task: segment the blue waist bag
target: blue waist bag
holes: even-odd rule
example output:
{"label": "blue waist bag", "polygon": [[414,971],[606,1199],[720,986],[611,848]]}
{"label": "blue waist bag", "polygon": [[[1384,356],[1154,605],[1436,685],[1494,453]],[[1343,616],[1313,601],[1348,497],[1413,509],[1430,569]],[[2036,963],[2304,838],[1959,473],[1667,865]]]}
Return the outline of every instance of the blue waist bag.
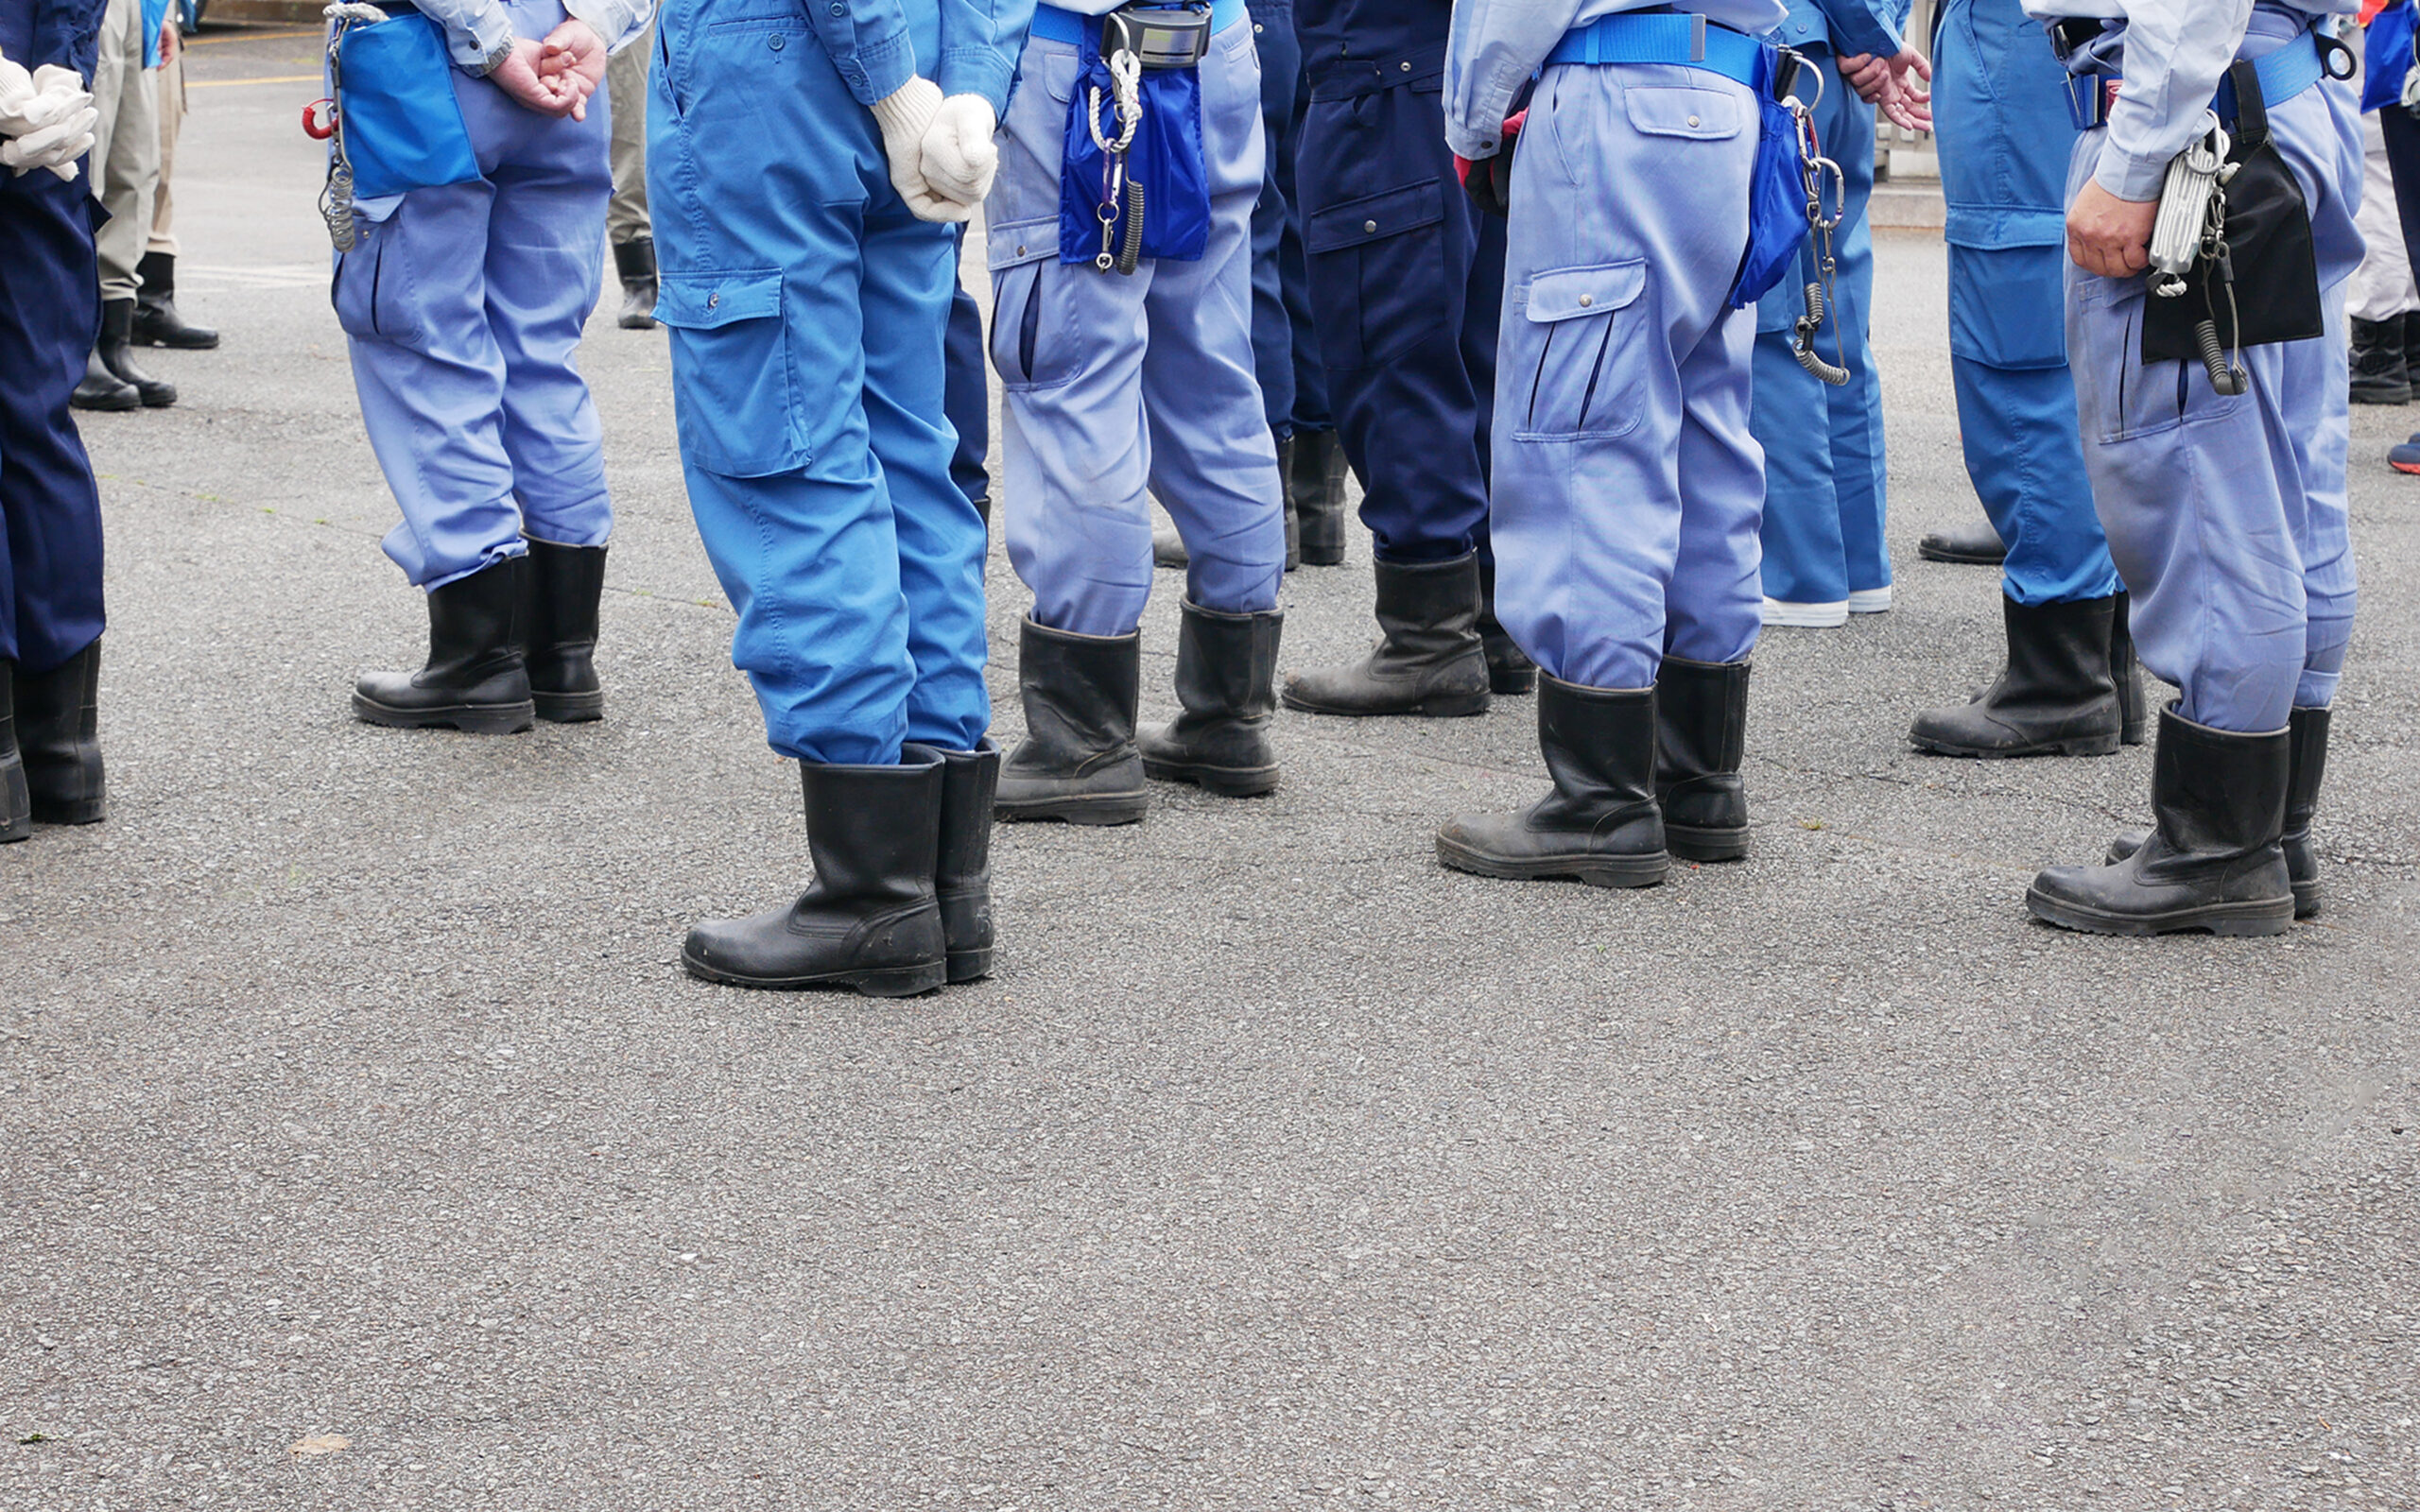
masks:
{"label": "blue waist bag", "polygon": [[1745,308],[1779,284],[1794,263],[1810,232],[1793,114],[1784,102],[1804,65],[1796,57],[1767,46],[1757,79],[1751,84],[1758,108],[1758,146],[1750,186],[1750,214],[1748,241],[1727,301],[1732,309]]}
{"label": "blue waist bag", "polygon": [[332,45],[331,86],[336,104],[339,148],[352,172],[354,197],[362,199],[476,180],[481,174],[454,88],[454,70],[437,25],[418,11],[404,11],[383,22],[343,24]]}
{"label": "blue waist bag", "polygon": [[[1114,208],[1110,251],[1120,264],[1131,266],[1135,257],[1198,262],[1206,249],[1210,213],[1198,68],[1144,69],[1140,77],[1141,117],[1127,155],[1127,180],[1141,186],[1145,201],[1140,249],[1128,249],[1122,205]],[[1102,136],[1114,143],[1119,134],[1111,73],[1099,51],[1099,22],[1085,23],[1077,83],[1070,105],[1061,181],[1061,262],[1094,263],[1103,251],[1103,209],[1109,163],[1091,129],[1098,111]]]}

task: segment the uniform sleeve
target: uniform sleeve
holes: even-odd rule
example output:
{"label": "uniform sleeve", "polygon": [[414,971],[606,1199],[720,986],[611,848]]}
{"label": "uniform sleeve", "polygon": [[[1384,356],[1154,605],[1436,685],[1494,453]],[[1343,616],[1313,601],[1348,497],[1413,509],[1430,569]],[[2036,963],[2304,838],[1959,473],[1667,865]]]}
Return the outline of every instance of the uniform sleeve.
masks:
{"label": "uniform sleeve", "polygon": [[501,0],[415,0],[418,9],[444,30],[450,58],[458,67],[475,67],[515,36]]}
{"label": "uniform sleeve", "polygon": [[945,95],[975,94],[986,97],[997,114],[1005,114],[1007,98],[1035,9],[1035,0],[942,0],[942,53],[937,82]]}
{"label": "uniform sleeve", "polygon": [[1895,56],[1906,44],[1901,31],[1909,8],[1893,0],[1819,0],[1836,52],[1845,55],[1869,54],[1885,58]]}
{"label": "uniform sleeve", "polygon": [[2101,187],[2121,199],[2139,202],[2158,198],[2169,163],[2188,143],[2246,33],[2255,0],[2133,0],[2128,9],[2123,83],[2109,112],[2107,136],[2094,177]]}
{"label": "uniform sleeve", "polygon": [[1503,120],[1516,93],[1534,75],[1575,21],[1583,0],[1457,0],[1453,9],[1446,59],[1446,137],[1454,153],[1474,161],[1494,156],[1499,150]]}
{"label": "uniform sleeve", "polygon": [[609,53],[618,53],[641,36],[654,12],[654,0],[562,0],[567,14],[585,23],[606,43]]}
{"label": "uniform sleeve", "polygon": [[812,0],[806,7],[808,18],[855,98],[869,106],[895,92],[918,73],[913,43],[901,0]]}

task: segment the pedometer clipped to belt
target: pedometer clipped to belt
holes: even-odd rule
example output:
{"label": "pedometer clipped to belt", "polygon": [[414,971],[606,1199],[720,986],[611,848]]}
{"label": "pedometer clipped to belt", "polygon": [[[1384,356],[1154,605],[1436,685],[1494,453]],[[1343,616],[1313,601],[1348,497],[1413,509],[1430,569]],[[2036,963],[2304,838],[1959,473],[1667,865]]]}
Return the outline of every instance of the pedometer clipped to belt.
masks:
{"label": "pedometer clipped to belt", "polygon": [[[1088,29],[1081,47],[1082,75],[1072,108],[1081,119],[1069,133],[1062,193],[1062,261],[1088,261],[1100,273],[1133,274],[1145,256],[1188,260],[1200,258],[1207,241],[1208,198],[1200,113],[1199,66],[1209,51],[1214,30],[1213,9],[1207,3],[1128,6],[1100,17],[1097,36]],[[1075,201],[1080,184],[1086,198],[1080,220]]]}

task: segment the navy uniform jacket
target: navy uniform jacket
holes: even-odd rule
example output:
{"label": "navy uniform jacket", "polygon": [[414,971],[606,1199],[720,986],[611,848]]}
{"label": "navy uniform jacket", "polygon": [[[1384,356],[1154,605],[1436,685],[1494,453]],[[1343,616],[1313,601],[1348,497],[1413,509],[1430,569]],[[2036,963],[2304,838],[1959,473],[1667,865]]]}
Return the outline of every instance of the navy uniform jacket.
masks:
{"label": "navy uniform jacket", "polygon": [[48,63],[73,67],[89,82],[95,70],[96,40],[107,0],[0,0],[0,54],[29,71]]}
{"label": "navy uniform jacket", "polygon": [[1296,0],[1296,23],[1307,71],[1316,77],[1342,59],[1384,60],[1422,52],[1441,53],[1448,36],[1452,0]]}

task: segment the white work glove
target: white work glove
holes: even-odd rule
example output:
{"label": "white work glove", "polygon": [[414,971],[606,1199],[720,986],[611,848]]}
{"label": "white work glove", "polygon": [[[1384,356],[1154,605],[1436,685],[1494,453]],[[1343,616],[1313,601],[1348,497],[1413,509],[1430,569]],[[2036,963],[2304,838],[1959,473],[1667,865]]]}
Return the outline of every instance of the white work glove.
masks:
{"label": "white work glove", "polygon": [[999,157],[994,139],[998,118],[988,99],[978,94],[965,94],[944,97],[924,136],[921,159],[924,177],[933,191],[970,209],[981,204],[988,195],[997,170]]}
{"label": "white work glove", "polygon": [[29,94],[15,87],[23,71],[0,59],[0,164],[19,175],[45,166],[64,181],[77,176],[77,161],[93,147],[97,115],[82,78],[75,70],[45,64],[22,80]]}
{"label": "white work glove", "polygon": [[19,124],[23,110],[33,101],[41,90],[25,68],[0,54],[0,135],[14,136],[23,129]]}
{"label": "white work glove", "polygon": [[943,101],[940,89],[934,82],[918,76],[871,107],[879,127],[892,183],[911,212],[920,219],[936,222],[965,221],[971,217],[971,207],[955,202],[939,194],[927,183],[923,167],[923,146],[926,132]]}

